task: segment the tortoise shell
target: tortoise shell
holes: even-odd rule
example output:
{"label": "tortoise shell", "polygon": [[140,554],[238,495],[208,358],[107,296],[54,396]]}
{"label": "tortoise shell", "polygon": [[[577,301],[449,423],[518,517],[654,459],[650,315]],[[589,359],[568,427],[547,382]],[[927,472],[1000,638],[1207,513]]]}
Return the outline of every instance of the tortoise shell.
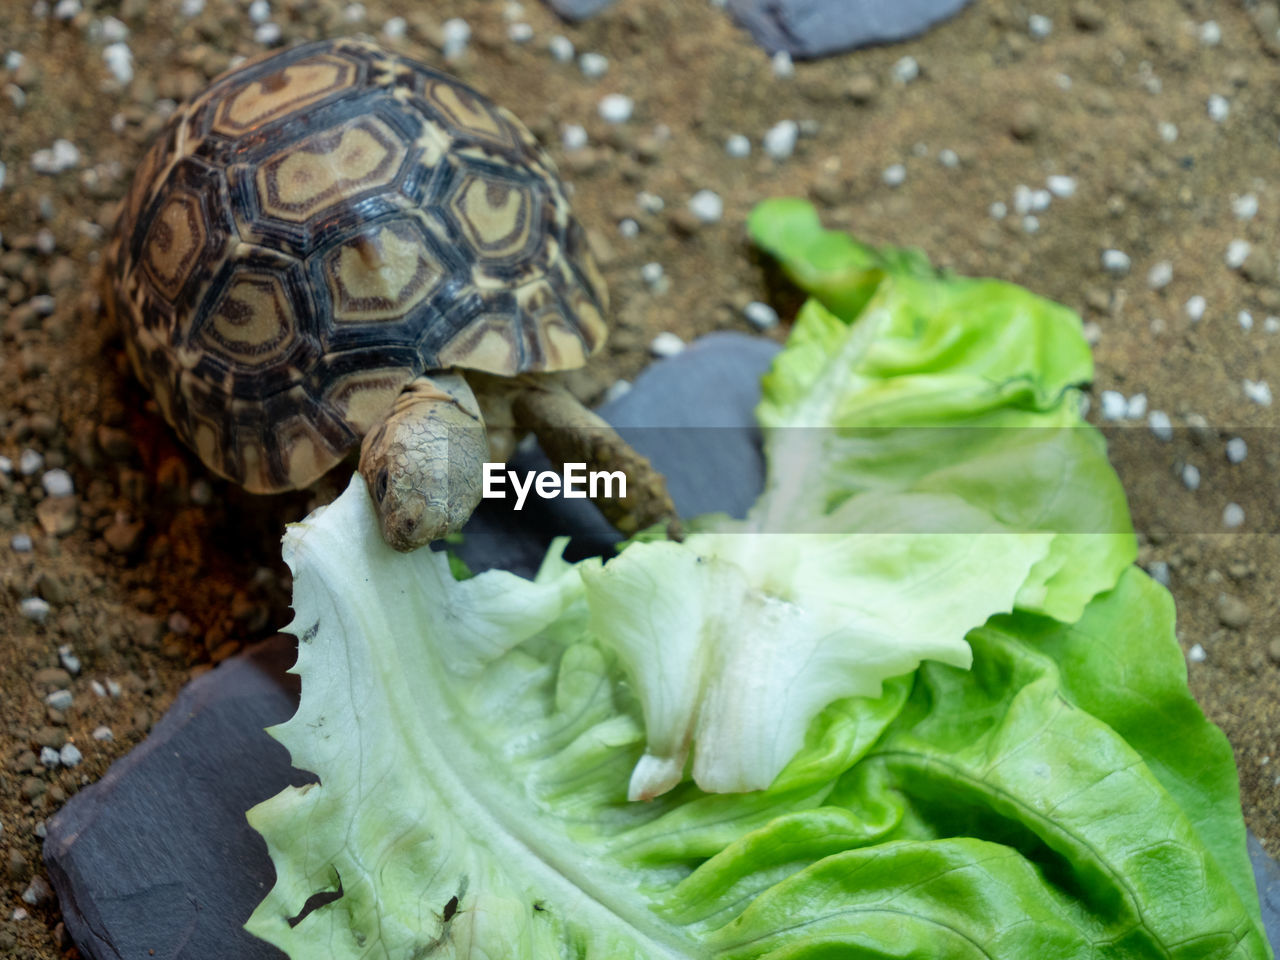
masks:
{"label": "tortoise shell", "polygon": [[361,41],[341,40],[305,44],[233,69],[176,112],[144,157],[125,201],[105,263],[107,308],[120,323],[133,367],[170,424],[210,469],[258,493],[306,486],[338,462],[387,412],[404,385],[427,370],[458,367],[502,375],[575,368],[604,343],[607,295],[551,159],[516,118],[455,78]]}

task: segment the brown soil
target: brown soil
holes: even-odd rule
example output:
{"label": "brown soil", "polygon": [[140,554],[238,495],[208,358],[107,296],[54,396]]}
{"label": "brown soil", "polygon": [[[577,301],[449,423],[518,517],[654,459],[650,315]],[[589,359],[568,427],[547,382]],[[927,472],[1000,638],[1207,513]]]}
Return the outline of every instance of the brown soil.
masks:
{"label": "brown soil", "polygon": [[[1184,649],[1199,643],[1206,656],[1188,664],[1193,692],[1236,747],[1247,823],[1280,850],[1280,803],[1275,764],[1280,728],[1280,552],[1273,534],[1228,532],[1220,518],[1231,499],[1246,507],[1245,530],[1275,531],[1273,410],[1245,396],[1245,379],[1280,385],[1280,334],[1267,331],[1265,317],[1280,314],[1276,264],[1280,219],[1277,5],[1162,0],[1107,4],[983,0],[919,41],[797,65],[793,77],[775,78],[768,59],[711,4],[689,0],[624,0],[597,21],[565,26],[534,0],[517,17],[534,29],[531,43],[510,43],[502,3],[467,0],[405,5],[366,0],[367,20],[347,25],[338,0],[276,0],[271,9],[286,42],[361,30],[376,34],[396,12],[409,19],[402,50],[438,64],[441,22],[462,15],[474,36],[455,72],[516,112],[548,143],[576,189],[576,210],[590,229],[616,304],[612,344],[577,384],[588,397],[644,366],[653,335],[669,330],[688,340],[713,329],[748,329],[741,307],[772,296],[788,320],[797,301],[772,290],[744,238],[743,219],[755,201],[776,194],[810,195],[830,222],[871,241],[917,246],[956,270],[1011,279],[1081,311],[1097,338],[1097,388],[1142,394],[1186,431],[1174,444],[1132,443],[1120,465],[1143,539],[1142,562],[1168,562]],[[53,903],[26,906],[19,898],[39,871],[41,821],[139,741],[186,680],[288,622],[289,581],[277,554],[282,527],[339,487],[262,501],[216,480],[175,441],[127,370],[118,331],[106,327],[88,281],[140,150],[159,127],[165,102],[193,93],[237,55],[259,51],[244,4],[212,0],[191,20],[172,2],[89,0],[69,22],[32,15],[32,0],[0,0],[4,51],[21,51],[25,62],[1,74],[0,155],[8,170],[0,195],[0,454],[14,460],[12,476],[0,475],[0,751],[0,810],[7,896],[0,914],[0,955],[51,958],[67,947]],[[1030,233],[1015,212],[997,222],[987,208],[1056,173],[1077,178],[1075,196],[1054,199]],[[109,14],[128,26],[136,77],[122,90],[105,68],[97,23]],[[559,33],[609,58],[609,73],[595,81],[547,54],[546,40]],[[77,167],[54,176],[32,171],[31,155],[65,136],[81,151]],[[779,163],[763,155],[760,136],[786,117],[803,128],[795,156]],[[724,197],[724,221],[700,226],[685,209],[690,196],[706,187]],[[611,128],[597,116],[597,101],[609,91],[635,98],[633,120]],[[70,472],[76,493],[63,501],[45,496],[40,475],[59,466]],[[80,766],[47,770],[37,756],[70,741],[85,755]],[[1248,427],[1249,457],[1235,472],[1225,463],[1224,442]],[[591,146],[566,154],[559,141],[562,123],[585,125]],[[1100,252],[1114,246],[1133,258],[1127,276],[1104,273]],[[1239,270],[1223,263],[1233,238],[1251,241],[1254,253]],[[1192,493],[1174,471],[1182,458],[1199,464],[1205,482]],[[1173,264],[1173,282],[1153,293],[1146,276],[1158,260]],[[733,160],[722,146],[732,132],[752,138],[752,156]],[[656,261],[665,267],[665,291],[642,283],[640,266]],[[907,84],[894,81],[894,63],[910,53],[921,75]],[[1253,193],[1259,204],[1253,219],[1237,219],[1231,197]],[[19,602],[37,596],[50,605],[43,623],[22,615]],[[43,454],[43,468],[25,478],[17,467],[24,449]],[[1052,19],[1051,35],[1035,40],[1026,25],[1032,12]],[[1194,294],[1207,298],[1205,318],[1191,323],[1182,306]],[[1212,93],[1226,97],[1230,115],[1216,123],[1205,107]],[[65,687],[75,696],[69,710],[48,707],[44,696]],[[74,676],[59,661],[59,645],[68,645],[83,665]],[[1214,16],[1221,42],[1204,44],[1199,25]],[[641,209],[640,190],[664,198],[662,212]],[[882,172],[901,162],[906,181],[890,188]],[[630,216],[641,229],[629,239],[616,226]],[[1162,140],[1159,122],[1176,124],[1176,142]],[[29,553],[10,547],[21,533],[34,541]],[[1256,321],[1246,332],[1236,316],[1245,309]],[[110,678],[119,694],[93,692]]]}

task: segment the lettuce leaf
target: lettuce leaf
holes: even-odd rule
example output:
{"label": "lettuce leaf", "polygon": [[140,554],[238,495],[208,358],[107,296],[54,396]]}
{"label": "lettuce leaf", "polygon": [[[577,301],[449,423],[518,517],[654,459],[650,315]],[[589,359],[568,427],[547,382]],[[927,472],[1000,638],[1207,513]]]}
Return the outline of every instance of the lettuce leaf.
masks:
{"label": "lettuce leaf", "polygon": [[288,790],[249,811],[275,862],[279,879],[246,926],[294,957],[753,958],[1269,958],[1248,861],[1230,748],[1189,696],[1168,593],[1137,571],[1127,507],[1099,435],[1081,420],[1078,387],[1092,372],[1076,316],[1009,284],[938,275],[918,253],[872,249],[822,229],[807,204],[773,200],[752,215],[751,232],[812,295],[763,388],[767,488],[745,521],[703,517],[684,544],[635,540],[614,560],[566,564],[555,546],[532,582],[497,570],[456,580],[444,554],[398,554],[383,544],[362,482],[287,533],[303,694],[297,715],[271,732],[320,783]]}

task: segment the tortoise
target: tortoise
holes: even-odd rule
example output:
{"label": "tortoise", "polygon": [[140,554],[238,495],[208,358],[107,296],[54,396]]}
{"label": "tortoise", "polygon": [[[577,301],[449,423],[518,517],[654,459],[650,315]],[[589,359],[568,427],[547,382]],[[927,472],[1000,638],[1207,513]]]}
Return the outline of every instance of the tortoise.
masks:
{"label": "tortoise", "polygon": [[360,445],[359,465],[389,545],[408,551],[459,529],[479,503],[485,459],[507,459],[520,432],[533,430],[551,459],[624,470],[628,496],[597,499],[605,515],[625,534],[676,515],[663,481],[650,464],[570,394],[555,374],[582,366],[606,339],[607,292],[552,160],[517,118],[456,78],[365,41],[343,39],[303,44],[235,67],[174,113],[136,171],[104,260],[104,302],[123,332],[132,367],[176,432],[210,470],[258,494],[308,487]]}

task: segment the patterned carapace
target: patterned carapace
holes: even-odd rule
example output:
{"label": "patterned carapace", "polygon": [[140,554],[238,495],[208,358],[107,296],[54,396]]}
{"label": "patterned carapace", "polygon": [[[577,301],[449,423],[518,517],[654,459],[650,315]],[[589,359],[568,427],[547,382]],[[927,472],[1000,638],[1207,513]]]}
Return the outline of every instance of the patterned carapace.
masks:
{"label": "patterned carapace", "polygon": [[255,492],[304,487],[333,466],[385,414],[406,383],[427,371],[456,367],[503,375],[575,368],[604,343],[607,294],[551,160],[514,116],[446,74],[361,41],[341,40],[307,44],[240,66],[177,111],[140,163],[105,262],[106,302],[124,330],[130,361],[169,422],[210,468]]}

